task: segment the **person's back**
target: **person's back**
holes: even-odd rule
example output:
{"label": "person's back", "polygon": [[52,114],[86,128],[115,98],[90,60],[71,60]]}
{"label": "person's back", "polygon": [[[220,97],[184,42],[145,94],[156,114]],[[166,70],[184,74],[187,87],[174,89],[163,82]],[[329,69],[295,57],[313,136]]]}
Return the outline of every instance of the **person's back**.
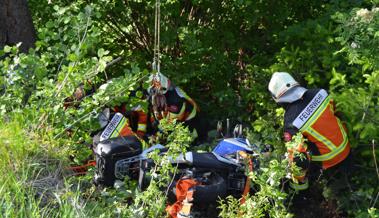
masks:
{"label": "person's back", "polygon": [[[345,129],[338,117],[334,114],[335,110],[334,104],[327,92],[322,89],[306,89],[300,86],[288,73],[282,72],[278,72],[273,74],[269,85],[269,89],[272,94],[275,101],[284,107],[285,111],[284,122],[284,141],[291,141],[292,137],[299,132],[307,139],[307,142],[299,145],[295,151],[289,150],[291,161],[296,163],[303,170],[297,175],[292,175],[296,182],[292,183],[292,187],[299,190],[307,188],[307,177],[309,165],[308,162],[311,161],[313,165],[318,165],[325,170],[337,165],[347,158],[350,152],[350,146]],[[296,158],[292,154],[296,152],[302,153],[307,159]]]}
{"label": "person's back", "polygon": [[301,99],[289,104],[285,107],[284,126],[285,134],[295,135],[299,130],[308,140],[307,145],[310,152],[312,162],[313,161],[317,161],[322,163],[322,168],[325,169],[329,168],[337,164],[346,158],[349,153],[350,148],[346,132],[339,119],[339,118],[334,115],[334,106],[325,90],[321,89],[310,89],[305,92]]}

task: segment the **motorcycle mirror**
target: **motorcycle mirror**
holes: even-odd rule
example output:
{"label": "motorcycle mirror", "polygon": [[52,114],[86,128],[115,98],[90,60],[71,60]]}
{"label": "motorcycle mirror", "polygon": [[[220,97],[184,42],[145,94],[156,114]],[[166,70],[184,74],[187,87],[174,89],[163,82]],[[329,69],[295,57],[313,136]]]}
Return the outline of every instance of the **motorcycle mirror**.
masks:
{"label": "motorcycle mirror", "polygon": [[236,124],[236,125],[233,131],[233,135],[235,138],[239,138],[243,137],[243,128],[242,124]]}
{"label": "motorcycle mirror", "polygon": [[223,137],[223,133],[222,130],[223,132],[222,121],[218,121],[217,124],[217,133],[216,137],[219,138]]}
{"label": "motorcycle mirror", "polygon": [[99,123],[101,127],[102,128],[103,128],[108,124],[110,117],[110,109],[108,108],[106,108],[99,114],[98,119]]}
{"label": "motorcycle mirror", "polygon": [[226,131],[225,138],[230,138],[231,135],[230,130],[230,122],[229,118],[227,118],[226,123]]}

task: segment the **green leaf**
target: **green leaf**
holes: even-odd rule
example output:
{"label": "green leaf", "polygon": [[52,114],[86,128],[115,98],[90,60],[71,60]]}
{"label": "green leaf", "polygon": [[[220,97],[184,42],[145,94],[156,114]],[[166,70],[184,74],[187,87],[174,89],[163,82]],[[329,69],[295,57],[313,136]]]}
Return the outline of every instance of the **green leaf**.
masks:
{"label": "green leaf", "polygon": [[98,57],[100,58],[104,56],[105,54],[105,50],[102,48],[100,48],[97,53]]}
{"label": "green leaf", "polygon": [[11,50],[13,48],[7,45],[5,45],[3,50],[4,50],[5,53],[9,53]]}
{"label": "green leaf", "polygon": [[73,62],[78,61],[78,56],[76,54],[72,53],[68,55],[68,59]]}
{"label": "green leaf", "polygon": [[98,64],[98,70],[99,72],[103,72],[106,68],[106,62],[102,59],[101,58]]}
{"label": "green leaf", "polygon": [[136,97],[141,98],[143,97],[143,93],[141,91],[137,91],[136,93]]}

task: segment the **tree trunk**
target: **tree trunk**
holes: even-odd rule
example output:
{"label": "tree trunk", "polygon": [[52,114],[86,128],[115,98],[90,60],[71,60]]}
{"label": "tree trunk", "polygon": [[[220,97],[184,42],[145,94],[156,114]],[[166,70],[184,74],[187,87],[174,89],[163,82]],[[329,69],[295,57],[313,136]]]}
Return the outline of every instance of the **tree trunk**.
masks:
{"label": "tree trunk", "polygon": [[36,35],[32,20],[32,18],[28,8],[27,0],[0,0],[0,50],[6,45],[14,45],[20,42],[22,42],[20,49],[21,52],[27,52],[29,48],[33,47],[36,40]]}

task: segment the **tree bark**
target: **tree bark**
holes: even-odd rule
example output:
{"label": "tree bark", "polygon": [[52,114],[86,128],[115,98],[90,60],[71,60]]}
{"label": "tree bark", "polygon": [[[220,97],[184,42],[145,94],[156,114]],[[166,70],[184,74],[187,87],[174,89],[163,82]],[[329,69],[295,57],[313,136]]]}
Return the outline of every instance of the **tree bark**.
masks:
{"label": "tree bark", "polygon": [[20,49],[21,52],[27,52],[29,48],[33,47],[36,40],[36,33],[33,24],[31,15],[28,7],[27,0],[0,0],[0,50],[6,45],[15,45],[20,42],[22,42]]}

